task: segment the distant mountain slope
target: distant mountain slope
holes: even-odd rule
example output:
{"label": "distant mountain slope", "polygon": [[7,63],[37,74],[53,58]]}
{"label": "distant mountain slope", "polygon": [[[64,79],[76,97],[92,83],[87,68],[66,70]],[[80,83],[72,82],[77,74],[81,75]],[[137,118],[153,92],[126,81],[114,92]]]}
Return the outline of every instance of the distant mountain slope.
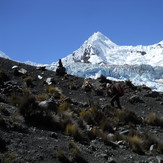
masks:
{"label": "distant mountain slope", "polygon": [[0,57],[9,59],[9,58],[6,54],[1,51],[0,52]]}
{"label": "distant mountain slope", "polygon": [[[71,54],[66,57],[62,59],[64,65],[67,69],[68,73],[74,75],[81,77],[87,78],[91,77],[95,78],[102,74],[114,80],[130,80],[136,85],[140,85],[144,84],[150,87],[154,90],[163,91],[163,83],[162,85],[163,77],[163,41],[160,42],[153,45],[145,46],[140,45],[138,46],[120,46],[115,44],[108,38],[101,33],[96,31],[89,39],[84,42],[82,46]],[[57,66],[57,63],[51,63],[53,64],[46,66],[50,69],[55,70]]]}

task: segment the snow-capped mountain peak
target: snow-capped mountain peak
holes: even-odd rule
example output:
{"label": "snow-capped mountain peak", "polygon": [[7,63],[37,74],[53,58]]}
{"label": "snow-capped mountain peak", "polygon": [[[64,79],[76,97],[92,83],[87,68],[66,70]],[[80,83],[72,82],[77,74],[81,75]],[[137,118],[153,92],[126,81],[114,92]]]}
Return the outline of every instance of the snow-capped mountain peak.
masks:
{"label": "snow-capped mountain peak", "polygon": [[63,62],[68,63],[72,63],[76,62],[87,63],[103,65],[125,65],[123,64],[132,65],[138,65],[145,64],[155,66],[163,66],[163,41],[153,45],[145,46],[140,45],[136,46],[119,46],[114,43],[108,38],[100,32],[96,32],[84,42],[82,46],[67,57],[63,58]]}
{"label": "snow-capped mountain peak", "polygon": [[81,47],[77,50],[73,52],[74,53],[70,55],[65,58],[63,58],[63,62],[69,63],[78,62],[86,63],[99,64],[106,64],[107,62],[106,55],[108,50],[109,51],[110,49],[114,49],[119,46],[114,43],[104,35],[100,32],[96,32],[85,41]]}
{"label": "snow-capped mountain peak", "polygon": [[[152,45],[145,46],[141,45],[133,46],[121,46],[117,45],[104,35],[100,32],[96,32],[84,42],[82,46],[71,54],[66,57],[62,59],[63,64],[66,68],[68,73],[74,75],[86,78],[95,78],[101,75],[101,74],[113,80],[130,80],[136,85],[140,85],[144,84],[155,90],[163,92],[163,82],[162,84],[163,78],[163,41]],[[55,70],[57,63],[52,63],[49,68]]]}
{"label": "snow-capped mountain peak", "polygon": [[118,46],[114,43],[107,37],[100,32],[98,32],[94,33],[91,37],[90,36],[86,42],[95,46],[96,44],[97,46],[100,42],[104,45],[111,47]]}

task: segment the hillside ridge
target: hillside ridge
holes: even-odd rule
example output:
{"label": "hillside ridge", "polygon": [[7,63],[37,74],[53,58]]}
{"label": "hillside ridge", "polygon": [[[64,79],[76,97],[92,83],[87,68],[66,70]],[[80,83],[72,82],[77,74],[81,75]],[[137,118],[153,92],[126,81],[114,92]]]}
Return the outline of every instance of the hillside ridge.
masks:
{"label": "hillside ridge", "polygon": [[[113,161],[118,163],[150,161],[158,163],[158,159],[163,160],[163,146],[162,142],[163,132],[163,120],[162,122],[163,112],[162,108],[163,102],[163,94],[156,92],[145,86],[135,86],[129,81],[122,82],[125,89],[125,95],[120,99],[123,109],[116,108],[110,106],[111,97],[106,96],[106,80],[104,76],[95,80],[89,79],[95,89],[89,93],[85,93],[81,88],[84,78],[81,78],[67,74],[66,76],[58,76],[55,71],[46,70],[45,67],[36,67],[13,61],[8,59],[0,58],[0,110],[0,158],[1,162],[9,161],[26,162],[93,162],[111,162]],[[51,98],[53,98],[52,104],[50,108],[42,108],[40,102],[44,103]],[[153,115],[154,121],[152,121],[150,115]]]}

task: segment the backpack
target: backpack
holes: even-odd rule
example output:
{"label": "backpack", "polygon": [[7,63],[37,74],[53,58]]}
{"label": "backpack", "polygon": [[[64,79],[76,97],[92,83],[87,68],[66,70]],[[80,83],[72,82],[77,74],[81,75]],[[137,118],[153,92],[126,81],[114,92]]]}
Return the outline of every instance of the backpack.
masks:
{"label": "backpack", "polygon": [[119,83],[116,83],[112,84],[107,84],[107,94],[110,95],[114,95],[118,93],[119,96],[123,96],[124,94],[124,90],[121,84]]}
{"label": "backpack", "polygon": [[119,95],[122,96],[124,95],[124,89],[120,83],[115,83],[115,87],[117,90]]}

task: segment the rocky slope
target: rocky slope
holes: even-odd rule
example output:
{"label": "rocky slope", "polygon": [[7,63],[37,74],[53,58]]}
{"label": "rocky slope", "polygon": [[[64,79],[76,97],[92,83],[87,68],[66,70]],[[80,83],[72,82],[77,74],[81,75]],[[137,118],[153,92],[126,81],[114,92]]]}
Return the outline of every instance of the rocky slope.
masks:
{"label": "rocky slope", "polygon": [[[0,58],[0,158],[1,162],[87,162],[91,163],[112,162],[123,163],[130,162],[149,162],[156,163],[163,160],[163,144],[162,140],[163,134],[163,93],[153,92],[147,86],[135,86],[129,81],[122,82],[125,89],[125,94],[121,99],[122,109],[110,107],[110,97],[106,96],[106,81],[105,77],[94,80],[90,79],[95,89],[91,92],[85,93],[81,88],[84,79],[70,75],[62,76],[57,76],[54,71],[45,70],[44,67],[36,67],[12,61],[4,58]],[[42,107],[44,102],[52,99],[52,104],[48,107]]]}

